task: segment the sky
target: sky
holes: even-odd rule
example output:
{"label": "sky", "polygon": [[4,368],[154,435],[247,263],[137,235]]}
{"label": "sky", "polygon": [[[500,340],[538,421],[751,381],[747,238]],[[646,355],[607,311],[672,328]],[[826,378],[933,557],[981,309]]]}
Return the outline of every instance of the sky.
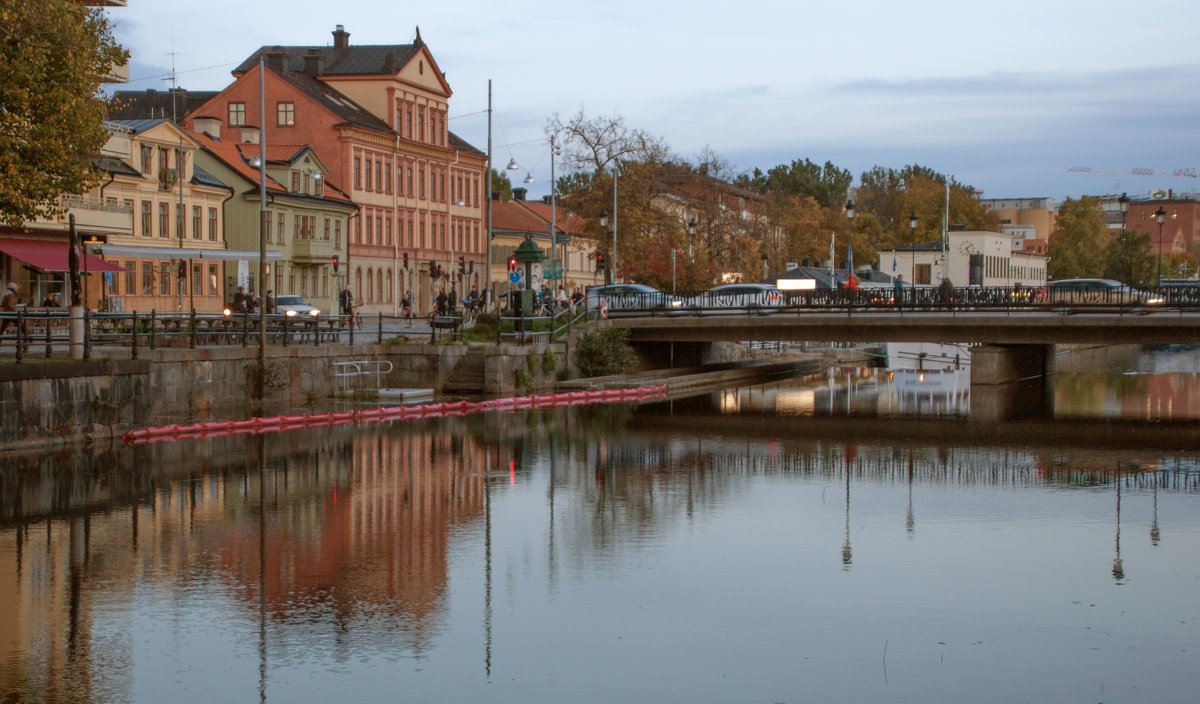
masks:
{"label": "sky", "polygon": [[[1086,3],[1049,0],[988,4],[925,0],[859,0],[853,4],[750,0],[735,3],[694,0],[499,3],[468,0],[445,3],[208,0],[200,4],[169,0],[128,0],[127,7],[110,9],[115,36],[131,53],[129,90],[166,89],[173,66],[181,88],[218,91],[233,81],[230,70],[262,45],[330,45],[336,24],[344,25],[352,44],[411,44],[417,27],[454,92],[450,102],[451,130],[486,152],[488,81],[492,82],[493,159],[498,168],[515,159],[514,186],[531,174],[530,198],[549,190],[551,161],[544,127],[553,115],[622,116],[626,125],[663,138],[676,155],[693,162],[708,147],[740,173],[805,159],[849,169],[855,177],[875,166],[925,165],[982,191],[983,198],[1072,197],[1126,192],[1135,197],[1163,187],[1186,193],[1200,191],[1200,179],[1169,175],[1174,170],[1200,168],[1200,2],[1164,0],[1152,6],[1102,0]],[[1090,167],[1100,173],[1070,172],[1072,166]],[[1157,175],[1118,173],[1149,168]]]}

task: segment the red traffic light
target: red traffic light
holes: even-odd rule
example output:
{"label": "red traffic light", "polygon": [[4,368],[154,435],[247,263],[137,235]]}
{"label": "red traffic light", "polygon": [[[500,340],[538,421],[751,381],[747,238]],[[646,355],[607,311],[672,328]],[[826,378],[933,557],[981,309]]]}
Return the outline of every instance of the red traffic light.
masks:
{"label": "red traffic light", "polygon": [[508,259],[508,268],[515,268],[517,264],[517,260],[515,256],[510,256]]}
{"label": "red traffic light", "polygon": [[339,258],[336,254],[332,258],[332,269],[335,274],[338,273],[339,267]]}

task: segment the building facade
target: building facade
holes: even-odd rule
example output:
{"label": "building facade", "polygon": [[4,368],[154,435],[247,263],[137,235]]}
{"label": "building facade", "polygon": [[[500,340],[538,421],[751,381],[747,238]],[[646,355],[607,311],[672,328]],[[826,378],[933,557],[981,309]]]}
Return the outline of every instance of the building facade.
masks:
{"label": "building facade", "polygon": [[[487,234],[483,220],[486,155],[448,131],[449,103],[452,91],[418,32],[412,44],[351,46],[348,32],[338,25],[331,46],[262,47],[234,70],[235,81],[194,113],[223,117],[230,132],[257,124],[265,111],[264,142],[309,145],[327,168],[329,180],[342,186],[359,209],[350,226],[345,278],[363,312],[397,314],[404,290],[411,290],[417,313],[429,312],[439,283],[431,271],[456,271],[459,256],[468,271],[456,280],[460,289],[483,284]],[[266,106],[259,104],[260,58]]]}
{"label": "building facade", "polygon": [[1048,259],[1045,255],[1013,250],[1011,237],[1005,233],[961,230],[951,230],[948,234],[945,253],[941,241],[921,243],[881,252],[881,262],[895,261],[895,274],[902,275],[906,283],[917,286],[936,286],[947,276],[953,286],[1007,287],[1041,287],[1046,284]]}

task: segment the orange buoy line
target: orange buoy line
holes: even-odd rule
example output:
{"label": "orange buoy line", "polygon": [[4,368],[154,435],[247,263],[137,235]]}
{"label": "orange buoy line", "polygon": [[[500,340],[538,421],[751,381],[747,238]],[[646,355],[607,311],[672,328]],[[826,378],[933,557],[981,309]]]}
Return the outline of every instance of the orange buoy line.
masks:
{"label": "orange buoy line", "polygon": [[302,415],[284,415],[236,420],[211,421],[151,427],[128,431],[121,438],[129,445],[244,434],[262,434],[307,428],[349,424],[360,424],[414,418],[458,416],[495,410],[513,410],[652,399],[667,396],[667,383],[656,386],[573,392],[492,399],[478,402],[463,401],[420,404]]}

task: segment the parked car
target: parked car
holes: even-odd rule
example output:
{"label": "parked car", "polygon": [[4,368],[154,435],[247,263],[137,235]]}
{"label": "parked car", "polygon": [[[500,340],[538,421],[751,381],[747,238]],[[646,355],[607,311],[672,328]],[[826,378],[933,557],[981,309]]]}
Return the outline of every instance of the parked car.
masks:
{"label": "parked car", "polygon": [[697,295],[690,300],[689,307],[708,309],[755,309],[784,306],[784,294],[777,288],[769,284],[757,283],[735,283],[718,286]]}
{"label": "parked car", "polygon": [[1044,301],[1050,303],[1062,303],[1088,305],[1146,304],[1151,305],[1161,304],[1163,300],[1160,296],[1135,289],[1116,280],[1093,278],[1079,278],[1054,281],[1047,284]]}
{"label": "parked car", "polygon": [[668,312],[680,310],[684,304],[683,300],[673,295],[662,292],[648,285],[627,283],[590,286],[586,292],[586,305],[589,310],[600,309],[602,301],[606,304],[610,315],[632,314],[636,312]]}
{"label": "parked car", "polygon": [[295,295],[281,295],[276,298],[276,313],[292,317],[296,317],[306,315],[314,317],[319,316],[321,311],[307,302],[303,297]]}

